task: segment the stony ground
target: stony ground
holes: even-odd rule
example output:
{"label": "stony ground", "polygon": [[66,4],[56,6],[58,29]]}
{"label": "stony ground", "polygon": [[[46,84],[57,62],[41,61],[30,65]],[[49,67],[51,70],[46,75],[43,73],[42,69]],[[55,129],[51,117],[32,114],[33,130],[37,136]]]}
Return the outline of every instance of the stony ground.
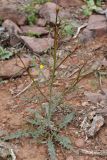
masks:
{"label": "stony ground", "polygon": [[[80,0],[73,1],[59,0],[58,2],[60,6],[65,7],[61,12],[60,15],[76,23],[75,30],[84,23],[88,22],[88,26],[82,29],[79,35],[75,38],[71,36],[60,38],[60,46],[58,51],[59,61],[66,57],[69,52],[74,50],[76,46],[78,46],[77,50],[59,67],[59,75],[54,87],[55,92],[61,91],[73,81],[77,75],[79,69],[84,65],[84,68],[81,77],[83,76],[77,87],[68,93],[65,98],[65,102],[69,104],[70,108],[76,112],[76,116],[75,121],[68,126],[63,132],[64,135],[69,135],[75,151],[80,149],[84,149],[86,153],[76,154],[76,152],[64,150],[57,145],[57,154],[58,160],[107,160],[107,155],[103,156],[107,149],[107,108],[106,110],[107,102],[107,58],[106,54],[107,50],[107,30],[106,32],[107,24],[106,19],[104,15],[91,15],[90,17],[86,17],[82,14],[80,9],[84,2]],[[52,62],[50,55],[45,52],[53,46],[53,34],[49,33],[47,22],[54,23],[54,15],[55,4],[42,6],[40,10],[40,17],[36,26],[30,26],[26,25],[26,16],[22,12],[20,17],[16,9],[13,13],[13,6],[16,7],[16,4],[21,5],[28,2],[27,0],[19,1],[21,0],[0,0],[1,8],[0,13],[4,18],[2,25],[6,30],[1,36],[6,35],[10,37],[4,40],[2,36],[0,39],[0,45],[18,54],[22,57],[24,63],[29,70],[31,74],[36,79],[45,79],[39,75],[39,66],[42,62],[45,66],[43,70],[47,80],[49,77],[49,66]],[[31,81],[20,60],[13,55],[9,60],[0,61],[0,76],[1,80],[0,87],[0,137],[8,133],[13,133],[17,130],[26,129],[29,127],[25,120],[30,116],[26,109],[38,107],[37,97],[38,93],[34,86],[29,87],[25,92],[21,93],[31,82]],[[38,144],[33,139],[27,138],[20,138],[22,139],[17,139],[4,143],[12,147],[17,160],[48,160],[49,158],[46,146]],[[40,36],[35,38],[28,35],[29,30],[33,32],[39,33]],[[48,89],[46,85],[42,83],[42,91],[47,95]],[[33,56],[33,61],[36,65],[36,69],[30,65]],[[11,14],[9,10],[4,10],[5,7],[11,7]],[[46,15],[49,14],[48,18],[45,14],[45,11],[49,11]],[[90,155],[89,151],[94,151]],[[7,158],[4,155],[4,160]],[[43,104],[45,101],[41,101]],[[89,125],[87,129],[87,124]]]}

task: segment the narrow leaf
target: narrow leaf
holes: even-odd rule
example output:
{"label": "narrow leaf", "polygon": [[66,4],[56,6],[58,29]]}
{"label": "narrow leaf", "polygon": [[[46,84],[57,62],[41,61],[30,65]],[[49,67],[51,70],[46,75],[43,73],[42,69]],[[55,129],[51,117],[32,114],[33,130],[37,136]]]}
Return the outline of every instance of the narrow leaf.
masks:
{"label": "narrow leaf", "polygon": [[75,113],[73,112],[71,113],[66,115],[62,121],[59,125],[60,130],[61,129],[67,126],[74,118]]}
{"label": "narrow leaf", "polygon": [[34,131],[30,132],[30,134],[33,138],[37,139],[38,138],[44,134],[45,134],[46,131],[45,130],[44,126],[40,127],[39,127]]}
{"label": "narrow leaf", "polygon": [[51,159],[52,160],[57,160],[56,155],[55,147],[51,139],[49,139],[48,142],[47,146],[48,144],[48,149],[49,155]]}
{"label": "narrow leaf", "polygon": [[3,138],[4,141],[15,139],[17,139],[23,137],[29,137],[30,135],[28,131],[19,131],[15,133],[13,133],[4,137]]}
{"label": "narrow leaf", "polygon": [[54,136],[55,140],[59,142],[60,146],[61,145],[66,149],[71,149],[72,145],[70,140],[69,137],[63,136],[58,134],[54,134]]}

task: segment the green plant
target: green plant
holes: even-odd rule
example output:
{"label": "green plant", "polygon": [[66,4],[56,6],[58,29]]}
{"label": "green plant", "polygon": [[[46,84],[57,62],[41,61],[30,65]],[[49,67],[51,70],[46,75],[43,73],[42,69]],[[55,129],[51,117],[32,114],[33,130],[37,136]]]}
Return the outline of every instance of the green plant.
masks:
{"label": "green plant", "polygon": [[[50,67],[51,73],[50,78],[48,82],[49,86],[48,98],[46,95],[45,95],[38,84],[38,82],[35,82],[25,65],[20,57],[20,56],[17,55],[20,59],[23,65],[28,73],[29,76],[34,83],[36,87],[37,91],[38,90],[45,101],[46,103],[41,104],[41,106],[37,107],[40,109],[33,110],[35,109],[30,109],[31,114],[33,114],[32,117],[27,120],[27,124],[28,123],[33,127],[28,130],[22,131],[21,131],[2,137],[2,140],[10,140],[15,138],[26,137],[33,137],[33,138],[38,140],[39,136],[40,137],[42,138],[40,139],[43,144],[43,142],[48,146],[48,150],[51,160],[56,160],[57,158],[55,148],[56,144],[58,143],[63,147],[66,149],[72,149],[72,144],[69,137],[61,134],[61,131],[68,126],[69,122],[70,124],[73,119],[74,121],[75,114],[72,110],[66,111],[65,112],[65,107],[63,102],[64,96],[69,90],[75,87],[77,83],[81,80],[80,75],[83,66],[81,67],[77,75],[77,77],[70,85],[70,87],[65,89],[63,93],[54,93],[54,83],[56,79],[56,72],[61,65],[62,64],[63,64],[70,55],[78,49],[78,47],[75,48],[73,52],[69,52],[71,53],[65,57],[58,65],[57,62],[57,52],[58,48],[59,30],[59,25],[57,22],[58,14],[59,10],[57,8],[56,13],[56,22],[53,29],[54,29],[54,46],[52,51],[51,49],[52,60],[53,58],[53,64],[51,68]],[[61,115],[62,119],[57,119],[59,118],[57,114],[59,110],[60,107],[60,110],[62,106]],[[44,65],[40,65],[41,70],[43,66]],[[39,97],[38,97],[39,99],[41,98]]]}
{"label": "green plant", "polygon": [[35,24],[38,18],[38,9],[35,8],[35,5],[39,4],[40,5],[47,2],[50,2],[50,0],[32,0],[29,4],[24,7],[24,9],[27,14],[27,20],[29,25],[31,25]]}
{"label": "green plant", "polygon": [[35,8],[33,3],[31,2],[30,4],[26,5],[24,9],[26,10],[24,11],[28,14],[27,15],[28,24],[32,25],[35,24],[38,16],[38,12]]}
{"label": "green plant", "polygon": [[34,37],[40,37],[40,34],[35,32],[29,32],[28,31],[27,36]]}
{"label": "green plant", "polygon": [[33,0],[33,2],[35,2],[37,4],[43,4],[47,2],[51,2],[51,0]]}
{"label": "green plant", "polygon": [[7,50],[2,47],[0,47],[0,59],[2,60],[9,59],[13,54],[13,53]]}
{"label": "green plant", "polygon": [[73,24],[69,24],[65,25],[65,26],[63,31],[65,36],[66,35],[69,36],[69,35],[72,36],[74,35],[74,29],[72,25]]}
{"label": "green plant", "polygon": [[87,5],[86,5],[82,7],[83,11],[83,13],[86,17],[87,16],[91,15],[93,11],[97,11],[101,9],[100,7],[97,7],[101,5],[101,0],[97,0],[95,4],[95,1],[93,0],[86,0]]}
{"label": "green plant", "polygon": [[[37,139],[41,137],[41,142],[44,142],[48,147],[49,154],[51,158],[51,160],[56,160],[57,158],[56,159],[55,145],[57,141],[60,145],[61,145],[66,149],[71,149],[72,147],[71,141],[70,141],[69,137],[61,135],[60,132],[63,128],[67,127],[67,126],[74,118],[74,112],[72,112],[68,114],[56,125],[56,123],[53,119],[52,121],[52,117],[57,110],[51,110],[50,112],[51,116],[51,120],[49,121],[50,116],[49,113],[49,105],[48,103],[44,105],[46,106],[42,106],[42,112],[36,111],[38,110],[30,109],[29,110],[30,112],[34,114],[34,118],[27,120],[27,122],[31,124],[34,128],[33,130],[21,131],[17,132],[14,134],[9,135],[4,137],[3,140],[8,140],[20,138],[24,136],[25,137],[31,137],[37,140]],[[44,110],[45,115],[43,117],[42,113],[44,109],[45,111]]]}

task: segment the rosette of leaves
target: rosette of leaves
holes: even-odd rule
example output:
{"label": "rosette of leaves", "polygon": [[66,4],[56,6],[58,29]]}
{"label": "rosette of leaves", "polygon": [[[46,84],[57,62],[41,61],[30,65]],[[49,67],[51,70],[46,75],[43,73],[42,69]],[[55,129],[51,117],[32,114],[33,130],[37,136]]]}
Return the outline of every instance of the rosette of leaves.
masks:
{"label": "rosette of leaves", "polygon": [[[48,148],[48,152],[51,160],[57,160],[56,150],[55,145],[59,143],[64,149],[70,150],[72,148],[72,144],[70,138],[67,136],[62,135],[61,136],[60,131],[66,127],[67,127],[67,125],[73,121],[75,115],[74,112],[71,112],[64,116],[63,117],[58,123],[53,120],[52,117],[56,112],[55,108],[51,110],[50,109],[50,113],[48,112],[49,108],[49,104],[48,103],[42,108],[45,110],[45,114],[44,116],[42,115],[43,111],[38,111],[33,109],[29,109],[29,111],[33,114],[32,118],[28,119],[27,122],[33,127],[32,131],[31,129],[26,131],[21,131],[14,133],[10,135],[8,135],[2,138],[2,140],[6,141],[23,137],[31,137],[35,139],[39,142],[44,143],[46,144]],[[49,113],[51,116],[51,121],[49,121]]]}
{"label": "rosette of leaves", "polygon": [[2,47],[0,47],[0,59],[2,60],[9,59],[13,54],[13,53],[7,50]]}

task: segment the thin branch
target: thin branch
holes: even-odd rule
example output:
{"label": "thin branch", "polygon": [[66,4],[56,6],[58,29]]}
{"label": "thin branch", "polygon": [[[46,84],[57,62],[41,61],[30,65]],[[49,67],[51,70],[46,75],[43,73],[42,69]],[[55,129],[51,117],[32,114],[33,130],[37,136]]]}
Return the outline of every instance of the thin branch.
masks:
{"label": "thin branch", "polygon": [[55,69],[56,70],[67,60],[70,56],[76,52],[76,50],[81,46],[76,46],[73,51],[69,52],[71,53],[67,55],[59,64]]}
{"label": "thin branch", "polygon": [[79,154],[83,154],[87,155],[96,156],[107,157],[107,150],[94,151],[92,150],[89,151],[84,149],[80,149],[82,150],[79,150]]}
{"label": "thin branch", "polygon": [[17,55],[20,60],[21,61],[23,65],[26,70],[26,71],[31,79],[35,85],[37,89],[47,102],[49,101],[42,91],[41,90],[39,86],[37,84],[34,79],[31,75],[29,71],[25,65],[23,61],[19,55]]}
{"label": "thin branch", "polygon": [[14,96],[15,98],[19,96],[24,93],[24,92],[30,88],[33,83],[33,81],[31,82],[21,91],[16,95]]}

